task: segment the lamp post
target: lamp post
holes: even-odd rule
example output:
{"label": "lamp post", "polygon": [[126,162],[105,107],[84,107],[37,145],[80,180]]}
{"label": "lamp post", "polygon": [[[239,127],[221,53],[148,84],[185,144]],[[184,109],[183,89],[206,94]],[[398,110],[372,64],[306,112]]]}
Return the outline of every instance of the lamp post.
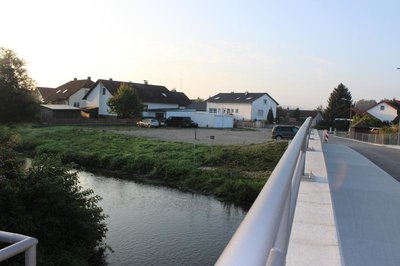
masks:
{"label": "lamp post", "polygon": [[[400,104],[398,104],[397,107],[397,115],[399,120],[398,123],[398,136],[397,145],[400,145]],[[400,70],[399,66],[397,69]]]}

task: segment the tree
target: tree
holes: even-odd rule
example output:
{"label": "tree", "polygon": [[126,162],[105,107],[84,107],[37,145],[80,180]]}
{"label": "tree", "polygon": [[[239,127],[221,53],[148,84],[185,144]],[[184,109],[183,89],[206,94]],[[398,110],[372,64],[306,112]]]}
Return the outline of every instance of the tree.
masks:
{"label": "tree", "polygon": [[135,88],[123,82],[113,97],[109,99],[108,104],[112,113],[116,113],[119,117],[124,118],[130,118],[140,116],[143,110],[143,106]]}
{"label": "tree", "polygon": [[352,97],[350,92],[346,86],[340,83],[337,88],[334,88],[328,100],[328,105],[325,111],[325,119],[332,127],[336,118],[349,118],[350,114],[350,109],[352,105]]}
{"label": "tree", "polygon": [[362,99],[358,100],[355,104],[355,108],[359,109],[363,111],[364,111],[377,104],[378,103],[374,100],[371,100]]}
{"label": "tree", "polygon": [[267,120],[269,124],[273,124],[274,120],[274,118],[272,108],[270,108],[267,115]]}
{"label": "tree", "polygon": [[[23,234],[39,239],[38,258],[38,265],[100,265],[105,264],[104,253],[107,247],[103,241],[107,228],[104,222],[105,216],[101,208],[96,205],[100,198],[94,195],[92,190],[82,190],[78,183],[77,174],[68,166],[63,165],[60,159],[53,156],[43,157],[36,157],[28,170],[23,170],[21,162],[15,155],[13,148],[18,137],[15,133],[0,127],[0,208],[1,212],[0,219],[0,226],[1,230]],[[4,165],[13,165],[13,168],[9,167],[3,168]]]}
{"label": "tree", "polygon": [[0,122],[14,122],[31,120],[38,114],[39,108],[39,103],[35,96],[34,91],[35,88],[34,81],[29,77],[25,68],[25,62],[17,57],[17,55],[12,50],[4,48],[0,48]]}

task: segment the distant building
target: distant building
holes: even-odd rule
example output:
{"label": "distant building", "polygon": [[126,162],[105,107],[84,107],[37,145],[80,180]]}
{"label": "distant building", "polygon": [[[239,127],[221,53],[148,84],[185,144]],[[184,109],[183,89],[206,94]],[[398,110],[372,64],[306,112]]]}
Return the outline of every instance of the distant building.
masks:
{"label": "distant building", "polygon": [[396,100],[392,101],[383,101],[371,107],[364,112],[378,119],[383,122],[384,121],[392,122],[392,121],[396,119],[397,115],[397,112],[400,107],[400,101]]}
{"label": "distant building", "polygon": [[187,96],[183,92],[170,91],[164,86],[148,84],[146,80],[144,84],[128,82],[99,79],[90,89],[84,97],[87,107],[98,108],[98,114],[101,116],[116,116],[116,114],[111,113],[107,104],[108,100],[115,94],[120,86],[124,83],[129,85],[137,91],[139,97],[144,105],[143,116],[146,116],[160,118],[165,118],[165,111],[183,108],[190,104],[191,102]]}
{"label": "distant building", "polygon": [[271,109],[275,119],[276,115],[276,109],[279,104],[267,93],[251,93],[247,92],[243,93],[236,93],[232,92],[230,93],[220,93],[212,97],[207,100],[207,112],[216,114],[220,114],[224,115],[228,114],[233,116],[237,120],[266,120],[269,110]]}
{"label": "distant building", "polygon": [[86,102],[83,98],[89,90],[95,83],[94,83],[89,76],[87,79],[81,80],[75,79],[64,84],[56,88],[52,88],[40,87],[37,88],[37,94],[39,99],[42,103],[51,104],[55,104],[68,105],[73,106],[79,108],[84,107]]}

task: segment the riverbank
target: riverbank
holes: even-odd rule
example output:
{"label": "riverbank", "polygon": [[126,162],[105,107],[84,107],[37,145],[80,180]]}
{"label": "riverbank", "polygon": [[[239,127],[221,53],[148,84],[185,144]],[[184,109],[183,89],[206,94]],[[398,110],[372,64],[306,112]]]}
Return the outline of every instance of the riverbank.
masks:
{"label": "riverbank", "polygon": [[41,127],[36,128],[29,125],[17,126],[15,130],[20,134],[22,140],[18,150],[34,154],[46,154],[58,156],[66,163],[74,163],[89,169],[103,169],[123,174],[125,178],[148,180],[161,182],[180,189],[205,194],[211,194],[223,200],[238,203],[252,203],[265,183],[287,146],[287,142],[277,142],[273,141],[250,145],[217,145],[213,146],[161,141],[139,137],[110,133],[100,128],[73,126]]}

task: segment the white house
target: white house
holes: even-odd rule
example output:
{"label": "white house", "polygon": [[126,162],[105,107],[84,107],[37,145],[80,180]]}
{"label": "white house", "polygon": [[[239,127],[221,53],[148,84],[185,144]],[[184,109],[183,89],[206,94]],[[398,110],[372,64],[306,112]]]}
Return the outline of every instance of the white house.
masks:
{"label": "white house", "polygon": [[233,128],[234,124],[234,120],[231,115],[213,114],[201,111],[197,111],[194,109],[181,109],[179,110],[172,110],[166,112],[166,118],[173,116],[180,117],[190,117],[193,121],[197,123],[199,127],[212,128]]}
{"label": "white house", "polygon": [[191,102],[184,93],[173,91],[169,91],[165,86],[154,85],[148,84],[146,80],[144,84],[127,82],[99,79],[92,87],[84,97],[87,107],[98,107],[98,115],[109,116],[116,116],[116,114],[110,112],[107,103],[109,99],[113,96],[121,85],[125,83],[134,88],[137,92],[144,106],[143,116],[161,118],[165,118],[165,113],[167,110],[183,108],[185,106],[189,105]]}
{"label": "white house", "polygon": [[366,110],[366,114],[367,113],[378,119],[382,121],[386,121],[391,122],[397,117],[397,109],[400,108],[400,101],[396,101],[397,105],[397,107],[395,103],[386,101],[382,101]]}
{"label": "white house", "polygon": [[82,99],[85,95],[95,83],[94,83],[89,76],[87,79],[81,80],[75,79],[64,84],[56,88],[50,88],[38,87],[37,89],[39,100],[44,103],[53,104],[57,104],[68,105],[73,106],[78,108],[85,107],[86,101]]}
{"label": "white house", "polygon": [[276,110],[278,103],[267,93],[236,93],[232,92],[230,93],[220,93],[212,97],[207,100],[207,112],[217,114],[228,114],[233,116],[237,120],[266,120],[269,111],[271,108],[274,118],[276,117]]}

